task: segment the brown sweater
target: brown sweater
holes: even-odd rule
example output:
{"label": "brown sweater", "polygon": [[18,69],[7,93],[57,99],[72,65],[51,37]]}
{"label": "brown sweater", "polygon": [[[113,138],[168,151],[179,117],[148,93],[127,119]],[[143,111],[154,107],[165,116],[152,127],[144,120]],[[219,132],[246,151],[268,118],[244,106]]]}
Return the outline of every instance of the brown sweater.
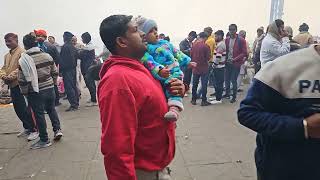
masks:
{"label": "brown sweater", "polygon": [[21,56],[21,55],[25,50],[19,46],[16,49],[10,50],[10,52],[4,56],[4,64],[2,68],[0,70],[0,76],[1,80],[4,76],[7,76],[9,80],[8,84],[10,88],[16,87],[18,84],[17,75],[18,77],[18,72],[19,60]]}

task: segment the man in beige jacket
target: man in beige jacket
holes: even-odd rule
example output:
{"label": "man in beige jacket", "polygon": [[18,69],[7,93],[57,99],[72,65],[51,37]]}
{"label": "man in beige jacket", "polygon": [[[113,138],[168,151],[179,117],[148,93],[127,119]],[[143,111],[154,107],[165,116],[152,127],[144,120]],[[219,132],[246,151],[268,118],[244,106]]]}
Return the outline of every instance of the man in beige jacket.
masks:
{"label": "man in beige jacket", "polygon": [[28,140],[34,140],[38,138],[38,134],[36,130],[35,125],[32,118],[30,109],[28,109],[25,100],[24,96],[21,94],[17,79],[18,73],[18,68],[19,64],[18,62],[21,56],[24,51],[25,50],[18,45],[18,36],[13,33],[7,33],[4,38],[6,45],[10,50],[4,57],[4,64],[0,71],[0,78],[9,86],[14,109],[18,117],[22,122],[24,129],[21,133],[18,134],[18,137],[27,137]]}

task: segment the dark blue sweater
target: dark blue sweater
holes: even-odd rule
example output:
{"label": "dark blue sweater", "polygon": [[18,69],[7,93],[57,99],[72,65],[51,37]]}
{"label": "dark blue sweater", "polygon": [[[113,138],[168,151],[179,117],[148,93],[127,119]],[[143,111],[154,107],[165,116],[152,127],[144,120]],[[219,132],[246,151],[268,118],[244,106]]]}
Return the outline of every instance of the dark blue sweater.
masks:
{"label": "dark blue sweater", "polygon": [[[312,60],[302,59],[299,61],[294,60],[294,56],[299,57],[299,53],[310,53],[310,50],[305,50],[292,55],[282,58],[282,62],[275,62],[264,69],[254,80],[245,99],[241,103],[238,113],[238,118],[240,123],[258,133],[256,140],[257,146],[255,154],[256,165],[258,172],[263,180],[320,180],[320,140],[312,139],[306,140],[304,134],[303,119],[304,119],[316,113],[320,113],[320,80],[316,80],[315,77],[320,78],[320,62],[320,58]],[[299,74],[298,68],[303,66],[312,72],[306,74],[304,70]],[[276,73],[281,72],[277,75],[269,75],[271,77],[264,78],[271,73]],[[286,69],[287,67],[288,71],[277,71],[280,69]],[[291,65],[287,65],[286,61],[290,61]]]}

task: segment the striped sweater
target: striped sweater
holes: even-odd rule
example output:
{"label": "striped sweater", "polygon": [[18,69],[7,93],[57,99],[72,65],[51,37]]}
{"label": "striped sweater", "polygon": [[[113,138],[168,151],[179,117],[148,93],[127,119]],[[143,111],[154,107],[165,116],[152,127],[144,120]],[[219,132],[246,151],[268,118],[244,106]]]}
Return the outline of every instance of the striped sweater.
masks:
{"label": "striped sweater", "polygon": [[[57,68],[52,58],[49,54],[42,52],[39,48],[39,51],[35,51],[31,53],[26,53],[30,56],[31,56],[34,61],[37,70],[38,80],[39,91],[45,90],[48,89],[53,88],[58,76],[58,73]],[[18,80],[22,94],[26,94],[34,92],[30,82],[27,82],[24,80],[25,78],[21,68],[20,66],[19,69]]]}
{"label": "striped sweater", "polygon": [[215,68],[223,68],[225,67],[226,59],[226,45],[224,40],[218,43],[214,53],[213,66]]}

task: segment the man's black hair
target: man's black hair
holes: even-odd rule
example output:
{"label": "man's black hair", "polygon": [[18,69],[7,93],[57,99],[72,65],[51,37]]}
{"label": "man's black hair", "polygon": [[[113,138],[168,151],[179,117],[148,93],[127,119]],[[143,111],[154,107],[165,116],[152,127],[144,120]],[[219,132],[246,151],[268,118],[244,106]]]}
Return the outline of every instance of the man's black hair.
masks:
{"label": "man's black hair", "polygon": [[82,34],[81,37],[84,41],[84,43],[89,43],[91,40],[91,35],[87,32],[86,32]]}
{"label": "man's black hair", "polygon": [[215,32],[216,37],[217,36],[221,36],[224,37],[224,32],[221,30],[219,30]]}
{"label": "man's black hair", "polygon": [[38,43],[37,45],[36,37],[33,35],[29,33],[30,34],[28,34],[23,37],[23,43],[27,50],[28,49],[33,48],[33,47],[37,47]]}
{"label": "man's black hair", "polygon": [[275,20],[276,25],[279,29],[279,27],[284,25],[284,21],[280,19],[276,19],[278,20]]}
{"label": "man's black hair", "polygon": [[238,30],[238,28],[236,24],[230,24],[229,27],[230,30],[230,27],[235,27],[236,30]]}
{"label": "man's black hair", "polygon": [[164,37],[164,40],[168,41],[169,42],[170,42],[170,38],[171,37],[168,36]]}
{"label": "man's black hair", "polygon": [[262,28],[258,28],[257,31],[257,32],[261,32],[264,33],[264,30]]}
{"label": "man's black hair", "polygon": [[12,37],[13,38],[18,39],[18,36],[16,34],[12,33],[7,33],[4,37],[4,39],[8,39]]}
{"label": "man's black hair", "polygon": [[309,27],[308,24],[304,23],[303,24],[299,26],[299,31],[301,32],[305,31],[309,31]]}
{"label": "man's black hair", "polygon": [[197,37],[197,33],[195,31],[191,31],[189,34],[190,37],[196,38]]}
{"label": "man's black hair", "polygon": [[112,15],[103,20],[100,26],[100,35],[103,42],[107,48],[112,54],[116,54],[116,39],[119,37],[124,36],[128,29],[128,23],[132,20],[132,16],[122,15]]}
{"label": "man's black hair", "polygon": [[48,38],[51,38],[55,40],[55,37],[53,36],[48,36]]}
{"label": "man's black hair", "polygon": [[199,37],[202,38],[208,38],[208,36],[209,36],[207,32],[201,32],[200,34],[199,32]]}

